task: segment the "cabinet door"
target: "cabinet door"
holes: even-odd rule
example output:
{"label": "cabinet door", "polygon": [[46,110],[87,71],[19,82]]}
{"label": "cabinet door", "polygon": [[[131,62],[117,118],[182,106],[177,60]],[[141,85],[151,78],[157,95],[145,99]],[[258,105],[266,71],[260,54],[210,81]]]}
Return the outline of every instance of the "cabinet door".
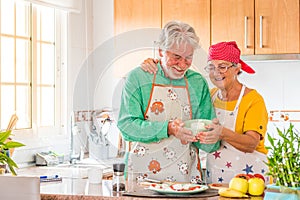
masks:
{"label": "cabinet door", "polygon": [[254,0],[211,0],[211,36],[212,44],[225,41],[236,41],[243,55],[254,55]]}
{"label": "cabinet door", "polygon": [[114,20],[115,35],[123,32],[140,28],[161,28],[161,0],[114,0]]}
{"label": "cabinet door", "polygon": [[255,29],[256,38],[255,43],[256,45],[255,54],[271,54],[294,53],[300,53],[299,41],[299,0],[255,0],[255,15],[256,25]]}
{"label": "cabinet door", "polygon": [[179,20],[187,23],[194,27],[196,32],[200,39],[200,46],[204,49],[206,53],[210,44],[210,0],[162,0],[162,26],[164,26],[168,21],[173,20]]}

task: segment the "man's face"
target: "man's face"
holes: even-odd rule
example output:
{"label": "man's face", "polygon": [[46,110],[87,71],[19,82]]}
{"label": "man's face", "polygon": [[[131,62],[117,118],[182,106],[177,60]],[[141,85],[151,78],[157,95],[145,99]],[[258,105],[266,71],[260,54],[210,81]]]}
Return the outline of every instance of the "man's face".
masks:
{"label": "man's face", "polygon": [[194,50],[192,46],[188,45],[184,46],[183,44],[179,49],[171,48],[170,49],[166,51],[160,50],[159,51],[161,57],[161,61],[162,67],[166,77],[170,78],[171,79],[179,79],[183,78],[185,73],[191,65],[192,63],[193,56]]}

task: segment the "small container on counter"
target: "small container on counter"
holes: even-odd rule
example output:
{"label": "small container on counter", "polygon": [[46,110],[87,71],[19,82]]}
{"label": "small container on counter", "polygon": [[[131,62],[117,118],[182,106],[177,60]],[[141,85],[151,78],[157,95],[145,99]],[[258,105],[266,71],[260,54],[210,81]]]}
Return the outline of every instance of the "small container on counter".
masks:
{"label": "small container on counter", "polygon": [[117,163],[113,164],[113,175],[112,188],[114,192],[125,192],[126,187],[125,186],[125,179],[124,174],[125,164],[123,163]]}

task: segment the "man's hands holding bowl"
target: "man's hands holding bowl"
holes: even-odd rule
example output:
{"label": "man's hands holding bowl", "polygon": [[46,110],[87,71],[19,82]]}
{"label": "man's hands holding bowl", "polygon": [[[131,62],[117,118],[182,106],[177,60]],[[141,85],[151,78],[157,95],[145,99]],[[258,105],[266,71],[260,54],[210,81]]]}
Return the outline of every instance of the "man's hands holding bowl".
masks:
{"label": "man's hands holding bowl", "polygon": [[168,128],[168,133],[169,135],[173,135],[180,140],[182,144],[187,144],[190,142],[196,142],[198,141],[194,135],[193,135],[192,131],[184,127],[184,122],[180,119],[174,119],[176,120],[169,121]]}
{"label": "man's hands holding bowl", "polygon": [[199,132],[193,133],[194,131],[190,128],[192,127],[187,127],[187,124],[180,119],[176,119],[171,121],[169,121],[168,128],[168,133],[169,135],[173,135],[180,140],[182,144],[187,144],[190,142],[198,142],[205,144],[213,144],[220,140],[221,133],[223,128],[220,124],[218,119],[216,118],[211,121],[211,123],[205,125],[205,130],[200,130]]}

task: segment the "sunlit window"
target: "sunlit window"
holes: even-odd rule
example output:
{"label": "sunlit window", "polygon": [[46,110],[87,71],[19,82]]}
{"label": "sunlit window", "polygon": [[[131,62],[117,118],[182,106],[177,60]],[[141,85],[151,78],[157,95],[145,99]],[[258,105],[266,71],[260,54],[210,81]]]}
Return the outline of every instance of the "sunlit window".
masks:
{"label": "sunlit window", "polygon": [[1,129],[5,129],[12,114],[16,113],[19,119],[16,128],[19,129],[29,129],[34,126],[39,127],[51,127],[58,126],[59,120],[60,104],[62,97],[58,93],[61,87],[59,78],[61,78],[60,71],[61,66],[57,60],[58,56],[57,45],[61,45],[58,40],[61,36],[60,30],[57,18],[58,16],[57,11],[53,8],[34,5],[24,1],[0,0],[0,31],[1,35],[0,40],[1,47],[0,52],[0,125]]}

